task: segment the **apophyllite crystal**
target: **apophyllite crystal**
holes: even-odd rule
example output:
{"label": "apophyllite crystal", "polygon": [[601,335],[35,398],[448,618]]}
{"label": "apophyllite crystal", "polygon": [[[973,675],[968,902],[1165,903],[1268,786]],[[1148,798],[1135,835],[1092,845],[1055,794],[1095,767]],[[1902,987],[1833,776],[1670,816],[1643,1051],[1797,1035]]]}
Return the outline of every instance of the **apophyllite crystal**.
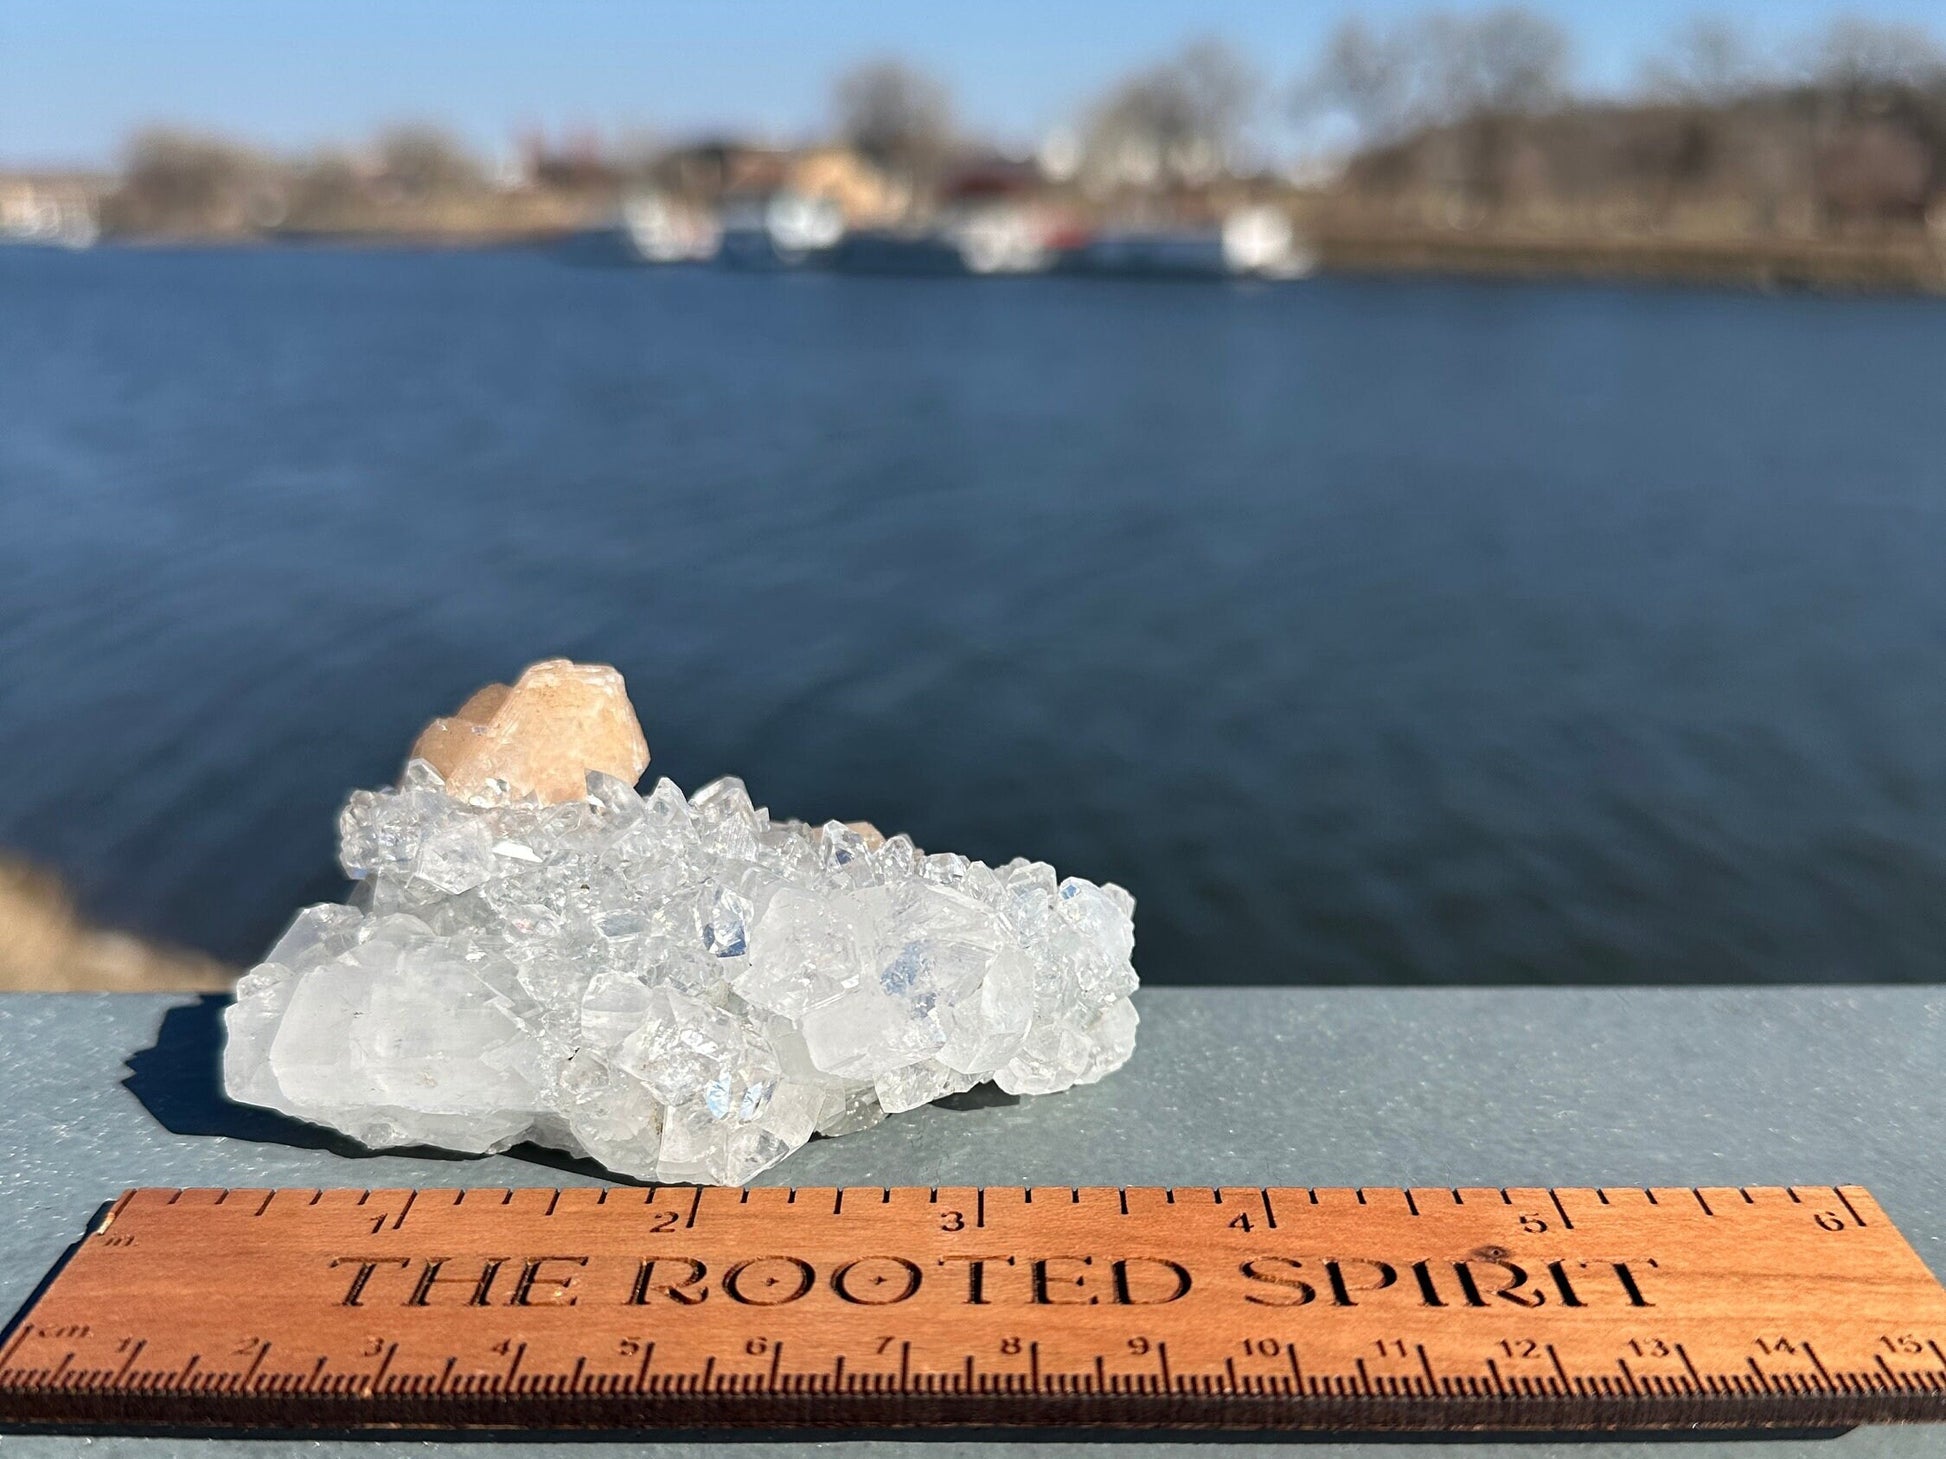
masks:
{"label": "apophyllite crystal", "polygon": [[[467,790],[415,757],[394,789],[355,792],[340,818],[340,861],[358,885],[348,905],[309,906],[238,988],[224,1066],[230,1095],[336,1128],[368,1145],[428,1144],[484,1153],[526,1139],[590,1156],[619,1173],[669,1180],[739,1183],[820,1134],[839,1135],[990,1079],[1010,1093],[1043,1094],[1098,1080],[1128,1060],[1135,1040],[1132,897],[1021,859],[997,868],[953,854],[922,854],[905,835],[882,840],[869,826],[772,821],[735,778],[716,781],[689,798],[664,778],[645,796],[616,775],[585,767],[591,745],[646,765],[639,729],[596,700],[623,692],[613,670],[555,662],[532,669],[511,691],[483,692],[431,739],[453,766],[469,756]],[[505,735],[484,731],[538,673],[570,687]],[[557,798],[568,768],[586,794]]]}

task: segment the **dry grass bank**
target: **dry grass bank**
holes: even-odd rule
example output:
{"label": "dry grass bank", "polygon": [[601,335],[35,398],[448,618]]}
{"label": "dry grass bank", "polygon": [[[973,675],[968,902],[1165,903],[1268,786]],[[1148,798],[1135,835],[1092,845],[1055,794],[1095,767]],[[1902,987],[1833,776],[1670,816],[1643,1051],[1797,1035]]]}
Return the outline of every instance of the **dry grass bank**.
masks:
{"label": "dry grass bank", "polygon": [[109,991],[158,992],[223,990],[232,984],[238,971],[195,952],[156,946],[130,935],[90,926],[81,918],[67,889],[52,874],[11,857],[0,856],[0,991]]}
{"label": "dry grass bank", "polygon": [[1511,233],[1323,228],[1314,239],[1321,267],[1333,270],[1536,278],[1568,278],[1687,283],[1843,292],[1946,293],[1946,251],[1917,236],[1858,242],[1809,240],[1766,242],[1732,239],[1659,239],[1634,237],[1543,237]]}

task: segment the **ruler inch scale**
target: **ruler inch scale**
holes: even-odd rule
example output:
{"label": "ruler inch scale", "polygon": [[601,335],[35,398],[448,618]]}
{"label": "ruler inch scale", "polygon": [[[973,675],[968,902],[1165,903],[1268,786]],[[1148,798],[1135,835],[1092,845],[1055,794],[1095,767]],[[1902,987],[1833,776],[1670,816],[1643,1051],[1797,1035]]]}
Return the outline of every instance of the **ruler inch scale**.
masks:
{"label": "ruler inch scale", "polygon": [[536,1189],[130,1190],[111,1206],[0,1340],[0,1425],[277,1430],[1002,1426],[1462,1431],[1822,1428],[1946,1418],[1946,1291],[1862,1187],[1599,1188],[649,1187]]}

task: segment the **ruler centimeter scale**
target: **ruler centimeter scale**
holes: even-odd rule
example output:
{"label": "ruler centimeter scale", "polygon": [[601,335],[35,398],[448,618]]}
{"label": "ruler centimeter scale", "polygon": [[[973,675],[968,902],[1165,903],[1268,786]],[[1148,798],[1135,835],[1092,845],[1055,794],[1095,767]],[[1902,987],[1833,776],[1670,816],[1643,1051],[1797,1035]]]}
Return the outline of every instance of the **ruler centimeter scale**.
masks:
{"label": "ruler centimeter scale", "polygon": [[725,1188],[667,1187],[498,1190],[131,1190],[113,1204],[0,1343],[0,1423],[270,1428],[1035,1425],[1464,1430],[1820,1427],[1946,1418],[1946,1293],[1868,1193],[1857,1187],[1650,1189]]}

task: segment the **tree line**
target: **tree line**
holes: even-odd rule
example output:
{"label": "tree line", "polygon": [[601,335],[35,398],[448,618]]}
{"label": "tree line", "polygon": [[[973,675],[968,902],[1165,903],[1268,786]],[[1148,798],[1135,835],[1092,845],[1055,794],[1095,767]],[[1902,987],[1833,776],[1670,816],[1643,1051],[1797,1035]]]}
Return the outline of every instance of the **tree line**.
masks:
{"label": "tree line", "polygon": [[[1766,48],[1733,23],[1704,17],[1686,23],[1641,63],[1637,85],[1620,96],[1576,92],[1572,36],[1547,16],[1515,6],[1468,12],[1430,11],[1380,26],[1356,18],[1339,24],[1301,75],[1273,79],[1223,40],[1199,39],[1115,82],[1042,144],[1038,159],[1043,186],[1109,213],[1246,184],[1263,194],[1321,194],[1349,215],[1396,225],[1633,228],[1799,234],[1923,225],[1946,191],[1946,53],[1925,29],[1846,19],[1784,48]],[[132,232],[235,232],[331,226],[377,207],[462,211],[512,184],[440,130],[404,126],[359,149],[279,159],[234,142],[167,128],[133,138],[107,221]],[[900,182],[923,207],[957,168],[998,151],[967,131],[946,82],[908,61],[885,57],[846,70],[831,86],[827,132]],[[596,195],[653,175],[659,147],[642,143],[529,155],[517,182],[565,197]]]}

